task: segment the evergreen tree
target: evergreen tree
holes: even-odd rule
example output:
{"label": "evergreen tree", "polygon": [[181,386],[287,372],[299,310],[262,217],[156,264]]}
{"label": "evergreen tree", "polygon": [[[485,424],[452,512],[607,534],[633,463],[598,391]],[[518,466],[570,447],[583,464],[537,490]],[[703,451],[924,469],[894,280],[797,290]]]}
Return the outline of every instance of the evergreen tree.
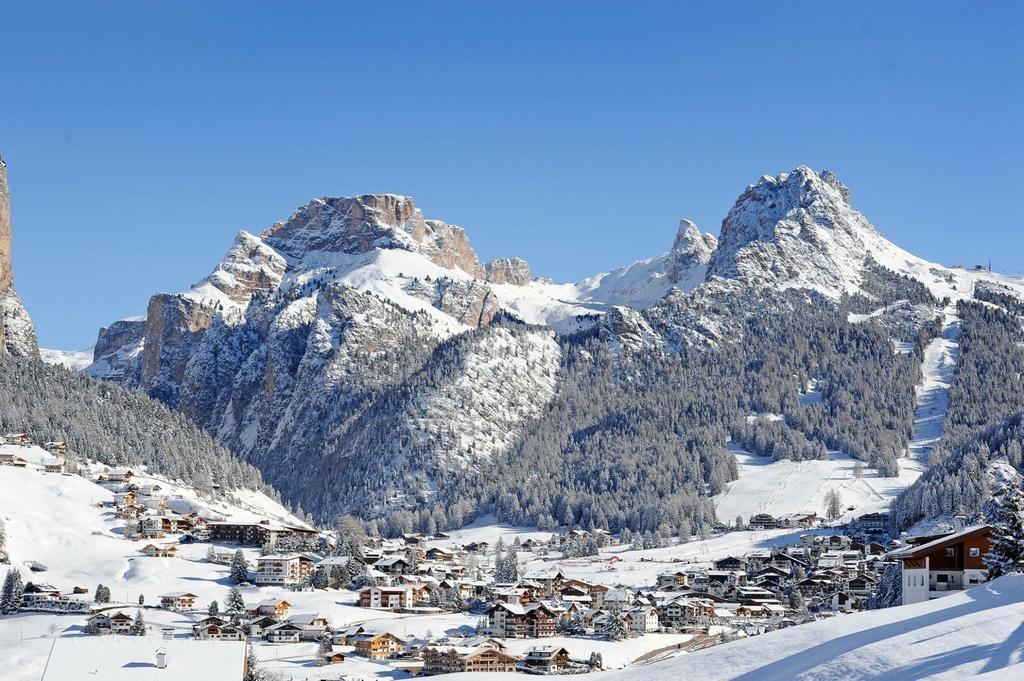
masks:
{"label": "evergreen tree", "polygon": [[984,559],[988,572],[988,578],[993,579],[1009,573],[1024,572],[1024,507],[1024,494],[1016,480],[1006,484],[994,501],[995,509],[991,523],[993,528],[990,549]]}
{"label": "evergreen tree", "polygon": [[143,594],[139,594],[137,601],[139,606],[143,606],[145,603],[145,598]]}
{"label": "evergreen tree", "polygon": [[219,606],[218,601],[214,600],[209,604],[207,612],[209,616],[213,617],[219,615]]}
{"label": "evergreen tree", "polygon": [[0,596],[0,611],[4,614],[14,614],[21,608],[24,591],[24,586],[20,572],[17,568],[11,568],[7,573]]}
{"label": "evergreen tree", "polygon": [[313,588],[320,589],[326,589],[329,585],[329,574],[327,570],[324,566],[317,566],[313,571],[310,582]]}
{"label": "evergreen tree", "polygon": [[205,561],[212,563],[216,561],[216,550],[214,546],[210,545],[207,550],[205,557]]}
{"label": "evergreen tree", "polygon": [[326,658],[332,654],[333,650],[332,638],[326,635],[320,638],[318,646],[318,658],[320,664],[326,664]]}
{"label": "evergreen tree", "polygon": [[137,612],[130,630],[131,635],[140,636],[144,636],[147,631],[141,608]]}
{"label": "evergreen tree", "polygon": [[628,637],[628,629],[625,621],[617,611],[610,611],[606,617],[603,627],[602,633],[609,641],[621,641]]}
{"label": "evergreen tree", "polygon": [[239,584],[248,581],[248,570],[249,566],[242,549],[237,549],[234,555],[230,565],[229,577],[234,583]]}
{"label": "evergreen tree", "polygon": [[99,604],[109,603],[111,598],[110,589],[102,584],[98,584],[94,596],[94,601]]}
{"label": "evergreen tree", "polygon": [[225,604],[226,609],[228,613],[241,613],[245,608],[244,599],[238,588],[232,588],[229,592]]}

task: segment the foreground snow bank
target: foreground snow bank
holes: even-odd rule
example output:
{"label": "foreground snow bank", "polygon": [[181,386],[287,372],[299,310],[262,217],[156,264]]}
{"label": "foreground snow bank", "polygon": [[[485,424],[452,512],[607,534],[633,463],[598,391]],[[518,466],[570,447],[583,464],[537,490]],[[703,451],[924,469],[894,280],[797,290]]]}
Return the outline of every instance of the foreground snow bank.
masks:
{"label": "foreground snow bank", "polygon": [[1011,575],[971,590],[921,604],[841,616],[715,647],[639,670],[627,671],[604,678],[664,681],[686,678],[707,681],[731,679],[747,681],[885,679],[889,681],[919,679],[1022,678],[1024,667],[1024,575]]}

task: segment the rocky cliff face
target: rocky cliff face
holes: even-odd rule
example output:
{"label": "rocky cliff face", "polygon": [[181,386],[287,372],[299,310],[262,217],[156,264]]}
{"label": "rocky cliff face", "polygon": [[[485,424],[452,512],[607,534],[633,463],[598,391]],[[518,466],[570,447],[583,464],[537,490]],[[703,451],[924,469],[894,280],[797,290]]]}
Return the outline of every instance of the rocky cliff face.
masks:
{"label": "rocky cliff face", "polygon": [[38,345],[32,321],[22,304],[14,289],[12,258],[12,229],[10,213],[10,197],[6,163],[0,158],[0,350],[19,356],[38,356]]}

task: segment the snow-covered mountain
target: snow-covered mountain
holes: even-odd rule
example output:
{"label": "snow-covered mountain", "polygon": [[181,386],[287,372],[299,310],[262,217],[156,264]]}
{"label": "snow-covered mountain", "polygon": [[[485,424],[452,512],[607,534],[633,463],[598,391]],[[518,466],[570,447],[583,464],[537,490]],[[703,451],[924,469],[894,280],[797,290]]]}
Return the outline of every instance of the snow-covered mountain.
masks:
{"label": "snow-covered mountain", "polygon": [[10,214],[10,197],[6,164],[0,157],[0,351],[20,356],[32,356],[39,352],[33,323],[14,289],[12,258],[12,228]]}
{"label": "snow-covered mountain", "polygon": [[[521,431],[558,392],[563,353],[558,339],[581,331],[598,334],[613,352],[713,347],[737,339],[742,319],[777,304],[779,291],[798,291],[836,305],[852,296],[866,303],[881,301],[891,276],[922,284],[935,299],[971,297],[979,280],[1024,296],[1022,282],[986,272],[944,268],[911,255],[885,239],[852,205],[850,191],[830,172],[801,168],[761,180],[741,193],[715,238],[683,219],[669,252],[570,285],[532,278],[527,262],[515,257],[482,264],[462,228],[424,217],[411,198],[392,194],[315,199],[257,235],[242,231],[212,273],[183,293],[153,295],[144,318],[118,321],[100,330],[89,374],[144,391],[185,412],[235,453],[257,465],[285,495],[302,488],[304,503],[325,514],[379,501],[338,501],[338,489],[363,490],[371,479],[376,490],[399,499],[413,485],[429,494],[443,477],[507,452]],[[924,304],[918,318],[938,313]]]}

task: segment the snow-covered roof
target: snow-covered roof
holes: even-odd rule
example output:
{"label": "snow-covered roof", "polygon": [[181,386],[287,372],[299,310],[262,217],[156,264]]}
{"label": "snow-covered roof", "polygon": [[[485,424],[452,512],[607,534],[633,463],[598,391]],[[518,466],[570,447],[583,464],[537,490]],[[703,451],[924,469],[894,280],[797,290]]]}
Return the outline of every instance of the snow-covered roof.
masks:
{"label": "snow-covered roof", "polygon": [[[102,636],[90,637],[56,638],[41,681],[95,681],[100,678],[115,681],[130,681],[152,679],[187,679],[191,681],[220,681],[242,679],[247,644],[240,641],[202,641],[186,639],[164,639],[157,637]],[[157,650],[165,653],[166,668],[162,669],[157,666]]]}
{"label": "snow-covered roof", "polygon": [[982,524],[967,527],[962,530],[955,532],[922,544],[903,548],[892,551],[889,556],[895,558],[907,558],[914,557],[925,554],[951,543],[954,543],[980,531],[986,529],[992,529],[987,525]]}

